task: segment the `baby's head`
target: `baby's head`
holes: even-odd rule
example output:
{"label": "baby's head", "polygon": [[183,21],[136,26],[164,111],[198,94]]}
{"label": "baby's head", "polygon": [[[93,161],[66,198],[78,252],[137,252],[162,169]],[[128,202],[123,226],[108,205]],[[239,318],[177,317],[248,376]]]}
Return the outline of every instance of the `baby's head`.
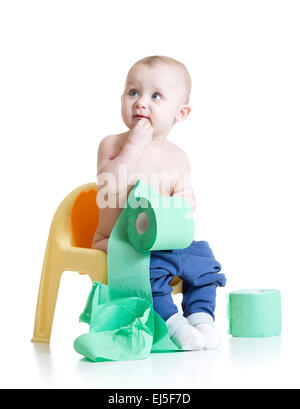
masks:
{"label": "baby's head", "polygon": [[122,117],[124,122],[129,129],[132,129],[138,121],[138,115],[146,117],[150,120],[154,129],[153,136],[166,136],[175,123],[186,119],[190,113],[189,100],[191,88],[191,78],[185,66],[178,61],[168,57],[162,56],[152,56],[141,59],[132,66],[127,75],[124,91],[122,95]]}

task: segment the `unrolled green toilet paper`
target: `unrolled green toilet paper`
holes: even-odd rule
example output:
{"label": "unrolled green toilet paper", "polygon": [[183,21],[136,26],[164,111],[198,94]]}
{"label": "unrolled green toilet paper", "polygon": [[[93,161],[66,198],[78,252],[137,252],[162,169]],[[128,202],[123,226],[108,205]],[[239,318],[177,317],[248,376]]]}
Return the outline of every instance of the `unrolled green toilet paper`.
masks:
{"label": "unrolled green toilet paper", "polygon": [[281,296],[280,291],[272,289],[255,289],[251,290],[243,290],[231,292],[228,297],[228,310],[229,328],[228,332],[235,337],[268,337],[280,335],[281,331]]}
{"label": "unrolled green toilet paper", "polygon": [[153,309],[149,272],[151,250],[161,250],[182,249],[189,246],[193,240],[194,234],[194,223],[191,209],[185,199],[176,197],[165,197],[161,196],[147,184],[140,179],[130,193],[127,203],[113,229],[108,244],[108,286],[95,282],[90,293],[84,310],[80,317],[81,321],[90,324],[90,332],[79,336],[74,343],[75,350],[92,361],[142,359],[146,358],[152,352],[181,351],[170,339],[165,322]]}

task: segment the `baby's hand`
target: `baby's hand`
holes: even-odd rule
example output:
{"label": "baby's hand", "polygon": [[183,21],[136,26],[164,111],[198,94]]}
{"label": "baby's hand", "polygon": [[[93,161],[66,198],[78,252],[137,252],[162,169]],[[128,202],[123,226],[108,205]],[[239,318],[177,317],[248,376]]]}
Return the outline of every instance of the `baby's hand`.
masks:
{"label": "baby's hand", "polygon": [[138,147],[142,149],[143,149],[151,142],[153,133],[153,128],[149,119],[145,118],[141,118],[143,119],[138,120],[134,128],[129,132],[128,137],[128,142],[129,142]]}

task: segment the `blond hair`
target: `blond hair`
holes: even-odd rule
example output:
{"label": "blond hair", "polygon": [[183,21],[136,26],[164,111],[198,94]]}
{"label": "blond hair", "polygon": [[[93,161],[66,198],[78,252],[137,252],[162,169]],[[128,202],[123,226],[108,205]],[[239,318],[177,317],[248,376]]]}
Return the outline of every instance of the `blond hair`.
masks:
{"label": "blond hair", "polygon": [[161,63],[162,64],[166,64],[173,65],[180,69],[183,75],[184,80],[186,88],[185,97],[185,104],[188,104],[190,99],[191,87],[191,78],[189,73],[185,65],[177,60],[174,59],[170,57],[164,56],[154,55],[156,56],[150,56],[143,58],[139,60],[130,68],[129,72],[130,72],[132,68],[139,64],[144,64],[148,66],[150,66]]}

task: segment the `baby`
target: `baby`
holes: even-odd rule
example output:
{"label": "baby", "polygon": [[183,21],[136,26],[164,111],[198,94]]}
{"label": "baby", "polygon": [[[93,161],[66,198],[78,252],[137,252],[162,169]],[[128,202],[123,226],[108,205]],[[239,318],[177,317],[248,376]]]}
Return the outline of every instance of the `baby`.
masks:
{"label": "baby", "polygon": [[[190,114],[189,98],[191,87],[190,75],[183,64],[171,58],[162,56],[151,56],[136,62],[129,70],[121,100],[123,121],[129,130],[120,134],[110,135],[104,138],[99,145],[97,166],[98,188],[97,202],[100,210],[100,221],[93,240],[93,248],[107,252],[108,240],[113,227],[126,203],[128,194],[140,177],[164,196],[177,196],[185,198],[195,210],[195,198],[190,177],[190,167],[188,157],[181,148],[167,140],[167,136],[176,122],[184,121]],[[212,349],[219,345],[220,338],[213,324],[216,294],[216,287],[225,285],[226,280],[224,275],[219,273],[221,266],[216,260],[207,242],[202,241],[194,242],[185,250],[151,251],[150,276],[154,310],[165,320],[171,338],[175,344],[187,350]],[[183,279],[183,298],[182,303],[183,315],[179,312],[171,297],[172,288],[170,284],[175,275]]]}

